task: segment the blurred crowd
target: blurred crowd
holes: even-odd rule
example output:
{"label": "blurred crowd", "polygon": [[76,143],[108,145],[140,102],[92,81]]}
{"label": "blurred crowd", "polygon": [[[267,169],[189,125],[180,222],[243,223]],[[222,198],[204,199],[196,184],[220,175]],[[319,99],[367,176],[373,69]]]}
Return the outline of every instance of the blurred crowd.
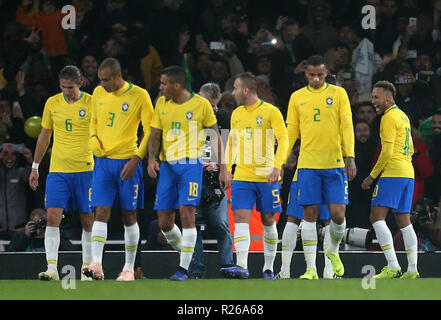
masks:
{"label": "blurred crowd", "polygon": [[[350,99],[354,121],[357,177],[349,183],[349,205],[347,209],[347,226],[370,229],[369,216],[372,191],[361,190],[361,182],[368,175],[380,152],[379,135],[380,119],[370,101],[371,85],[378,80],[387,80],[395,84],[397,90],[396,103],[411,118],[414,147],[415,189],[414,200],[427,196],[437,207],[441,201],[441,0],[281,0],[271,1],[249,0],[155,0],[147,1],[125,0],[18,0],[12,1],[0,0],[0,142],[2,146],[0,154],[0,237],[9,240],[15,231],[24,230],[32,210],[44,207],[44,180],[49,168],[50,148],[40,167],[41,181],[37,192],[30,191],[27,180],[36,140],[25,133],[24,124],[29,117],[41,116],[47,98],[59,92],[58,73],[64,65],[73,64],[81,68],[84,79],[83,91],[91,93],[99,83],[97,72],[99,63],[106,57],[116,57],[121,63],[126,79],[148,90],[154,103],[159,94],[159,77],[163,68],[172,65],[181,65],[186,69],[189,90],[197,92],[204,83],[215,82],[221,87],[222,95],[217,107],[231,113],[237,105],[231,92],[235,74],[251,70],[258,78],[258,96],[278,107],[285,117],[290,93],[306,85],[303,69],[306,59],[315,53],[324,56],[330,73],[328,81],[344,88]],[[140,221],[142,239],[147,239],[150,222],[156,219],[152,198],[156,183],[145,174],[146,205]],[[80,229],[78,216],[65,213],[64,224],[69,237],[79,239]],[[123,239],[119,215],[115,211],[109,225],[109,239]],[[365,14],[361,10],[366,4],[375,9],[375,28],[363,28],[361,22]],[[63,19],[68,19],[76,29],[63,29]],[[288,191],[291,174],[287,171],[284,186]],[[285,222],[283,212],[279,223]],[[394,226],[394,219],[387,221]]]}

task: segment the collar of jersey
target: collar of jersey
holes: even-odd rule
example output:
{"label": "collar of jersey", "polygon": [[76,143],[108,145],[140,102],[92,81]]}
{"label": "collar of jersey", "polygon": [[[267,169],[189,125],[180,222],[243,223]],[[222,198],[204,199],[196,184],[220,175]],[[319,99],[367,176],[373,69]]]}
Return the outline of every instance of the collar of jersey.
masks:
{"label": "collar of jersey", "polygon": [[[82,91],[80,91],[80,97],[73,103],[75,103],[81,100],[84,95],[84,92]],[[64,93],[63,92],[63,97],[65,101],[65,102],[69,104]]]}
{"label": "collar of jersey", "polygon": [[133,86],[133,84],[131,83],[126,81],[124,85],[119,89],[113,92],[114,94],[119,95],[120,95],[130,90]]}
{"label": "collar of jersey", "polygon": [[329,83],[325,82],[325,83],[321,88],[317,89],[315,89],[309,86],[309,83],[306,87],[307,90],[313,93],[319,93],[326,90],[329,86]]}
{"label": "collar of jersey", "polygon": [[256,103],[250,106],[244,106],[247,111],[253,111],[257,108],[261,106],[264,102],[262,99],[259,99]]}
{"label": "collar of jersey", "polygon": [[395,104],[393,105],[387,109],[385,110],[384,114],[385,114],[389,111],[393,109],[399,109],[397,105]]}

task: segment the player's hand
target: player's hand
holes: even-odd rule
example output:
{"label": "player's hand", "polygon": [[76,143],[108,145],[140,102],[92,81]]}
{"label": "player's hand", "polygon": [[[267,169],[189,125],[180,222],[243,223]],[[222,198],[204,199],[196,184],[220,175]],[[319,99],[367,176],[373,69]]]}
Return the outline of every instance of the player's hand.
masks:
{"label": "player's hand", "polygon": [[368,190],[371,186],[372,182],[373,184],[374,179],[370,176],[366,177],[363,181],[361,185],[361,188],[364,190]]}
{"label": "player's hand", "polygon": [[148,175],[152,178],[157,178],[157,172],[161,171],[160,170],[160,165],[158,161],[154,160],[149,160],[147,168]]}
{"label": "player's hand", "polygon": [[357,173],[357,167],[356,169],[355,159],[352,157],[346,157],[348,158],[344,158],[345,166],[345,173],[347,174],[349,182],[350,181],[352,181],[355,177]]}
{"label": "player's hand", "polygon": [[29,178],[29,184],[31,188],[31,189],[35,191],[37,188],[38,187],[39,173],[37,170],[31,170],[31,172]]}
{"label": "player's hand", "polygon": [[121,172],[120,176],[123,181],[131,179],[135,173],[138,163],[141,159],[137,156],[135,155],[125,164]]}
{"label": "player's hand", "polygon": [[229,189],[227,188],[231,187],[232,181],[232,177],[231,173],[226,170],[226,168],[222,168],[222,166],[221,166],[219,174],[219,179],[220,187],[224,190]]}
{"label": "player's hand", "polygon": [[31,221],[28,221],[25,226],[25,234],[29,239],[35,231],[35,222]]}
{"label": "player's hand", "polygon": [[281,175],[281,170],[277,169],[278,168],[273,168],[271,172],[269,173],[268,178],[268,183],[269,185],[273,185],[278,182]]}

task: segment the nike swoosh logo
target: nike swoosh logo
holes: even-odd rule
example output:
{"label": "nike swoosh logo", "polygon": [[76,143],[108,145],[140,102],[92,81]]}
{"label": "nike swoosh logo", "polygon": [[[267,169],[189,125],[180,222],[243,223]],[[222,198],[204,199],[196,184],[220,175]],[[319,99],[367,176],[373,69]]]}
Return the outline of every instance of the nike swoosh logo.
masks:
{"label": "nike swoosh logo", "polygon": [[302,106],[306,104],[306,102],[302,103],[300,103],[300,106]]}
{"label": "nike swoosh logo", "polygon": [[106,103],[102,102],[97,103],[100,105],[104,105]]}
{"label": "nike swoosh logo", "polygon": [[281,205],[276,205],[275,207],[273,204],[273,208],[279,208],[280,206]]}
{"label": "nike swoosh logo", "polygon": [[167,113],[165,112],[161,112],[161,115],[167,115]]}
{"label": "nike swoosh logo", "polygon": [[234,124],[240,123],[242,121],[240,120],[236,120],[235,119]]}
{"label": "nike swoosh logo", "polygon": [[187,198],[187,201],[192,201],[196,200],[196,198]]}

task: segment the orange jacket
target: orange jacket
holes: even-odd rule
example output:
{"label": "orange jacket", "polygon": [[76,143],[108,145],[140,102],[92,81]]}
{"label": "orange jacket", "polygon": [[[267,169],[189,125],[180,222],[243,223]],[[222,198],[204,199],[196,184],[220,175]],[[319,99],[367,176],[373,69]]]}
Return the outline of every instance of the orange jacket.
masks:
{"label": "orange jacket", "polygon": [[66,40],[64,32],[62,28],[61,22],[63,18],[63,15],[60,10],[48,15],[40,13],[36,13],[30,16],[27,15],[27,6],[21,4],[17,9],[16,16],[16,20],[20,23],[30,27],[37,27],[42,33],[42,49],[46,51],[51,57],[62,56],[67,54]]}

